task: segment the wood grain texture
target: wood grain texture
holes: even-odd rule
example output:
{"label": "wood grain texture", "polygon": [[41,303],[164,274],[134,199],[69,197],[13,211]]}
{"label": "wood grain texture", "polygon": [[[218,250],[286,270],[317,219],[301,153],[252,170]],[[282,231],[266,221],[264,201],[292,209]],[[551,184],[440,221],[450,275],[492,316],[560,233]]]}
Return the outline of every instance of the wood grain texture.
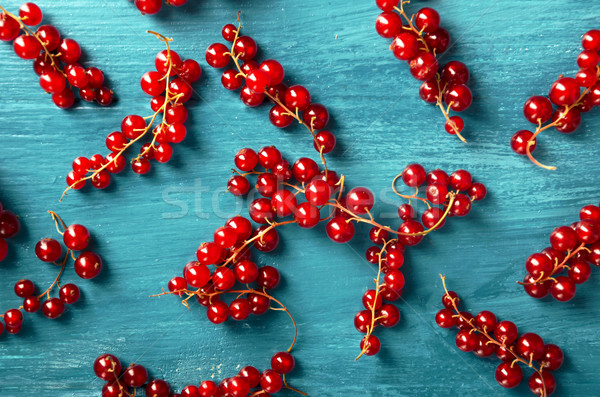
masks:
{"label": "wood grain texture", "polygon": [[[220,73],[207,67],[192,102],[189,134],[170,164],[158,166],[145,178],[125,171],[108,190],[71,194],[62,204],[58,202],[71,161],[77,156],[103,152],[105,135],[117,129],[125,114],[148,112],[148,100],[138,87],[141,74],[152,68],[154,55],[162,45],[143,31],[151,28],[174,38],[173,48],[183,56],[203,61],[205,47],[220,39],[220,28],[242,10],[245,30],[259,42],[262,58],[278,58],[291,81],[307,85],[315,100],[327,105],[340,144],[329,160],[332,168],[346,175],[350,184],[369,186],[378,196],[377,215],[396,227],[390,181],[409,162],[420,162],[428,168],[467,169],[488,186],[490,195],[464,219],[454,219],[407,254],[405,269],[407,284],[400,306],[403,316],[399,327],[378,331],[384,346],[380,355],[354,362],[360,338],[351,321],[375,271],[362,257],[369,244],[364,237],[345,245],[336,245],[324,238],[324,227],[300,232],[293,228],[282,231],[282,247],[273,254],[259,256],[259,263],[277,265],[285,280],[275,293],[295,314],[300,330],[296,353],[298,367],[289,380],[314,396],[530,396],[526,383],[513,390],[504,390],[493,381],[496,362],[461,353],[454,346],[454,333],[436,328],[433,319],[443,292],[437,273],[446,273],[450,287],[459,292],[472,312],[487,309],[563,347],[568,359],[557,375],[559,396],[598,395],[600,287],[597,271],[569,304],[531,300],[515,282],[523,277],[525,257],[546,246],[552,228],[574,221],[581,206],[599,201],[598,154],[600,116],[597,110],[585,115],[581,129],[569,137],[550,131],[539,140],[539,160],[560,166],[554,173],[539,169],[511,152],[508,143],[513,131],[529,127],[520,112],[524,102],[531,94],[545,94],[555,77],[575,72],[581,33],[597,27],[600,7],[584,0],[474,0],[463,2],[434,0],[417,2],[437,9],[456,43],[444,58],[462,60],[471,68],[474,105],[465,113],[467,146],[445,133],[439,112],[418,99],[418,85],[409,75],[408,69],[387,50],[389,43],[374,32],[374,21],[378,11],[373,1],[191,0],[183,9],[168,9],[153,17],[142,16],[126,0],[38,0],[47,20],[81,43],[89,62],[104,69],[120,101],[110,109],[84,104],[67,112],[58,110],[39,88],[30,63],[17,58],[8,44],[0,44],[0,103],[3,123],[0,132],[0,199],[23,218],[24,231],[11,243],[12,255],[0,265],[0,311],[19,304],[11,289],[17,279],[30,276],[41,286],[51,281],[55,272],[34,258],[33,247],[37,239],[55,234],[46,210],[54,209],[68,222],[87,224],[94,234],[94,246],[107,263],[101,278],[80,284],[84,298],[56,322],[29,314],[22,335],[0,337],[0,396],[99,396],[102,384],[91,372],[92,361],[102,352],[114,352],[125,362],[138,362],[179,388],[206,378],[230,376],[247,363],[265,368],[273,352],[287,347],[293,329],[283,314],[273,313],[241,323],[212,326],[197,306],[189,313],[174,299],[149,299],[192,258],[199,243],[208,239],[233,209],[240,211],[243,203],[221,194],[238,148],[276,144],[289,159],[315,155],[308,136],[299,126],[280,132],[267,121],[268,106],[250,110],[220,85]],[[12,0],[1,5],[15,11],[20,3]]]}

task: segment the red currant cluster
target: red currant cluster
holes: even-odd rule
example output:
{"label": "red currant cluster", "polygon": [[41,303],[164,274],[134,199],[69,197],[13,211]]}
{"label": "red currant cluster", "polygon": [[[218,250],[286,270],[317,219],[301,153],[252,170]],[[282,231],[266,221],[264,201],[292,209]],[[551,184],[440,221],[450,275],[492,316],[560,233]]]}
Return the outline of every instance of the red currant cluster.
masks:
{"label": "red currant cluster", "polygon": [[469,71],[466,65],[458,61],[451,61],[440,68],[437,56],[447,50],[450,42],[450,36],[447,30],[440,26],[440,17],[437,11],[428,7],[420,9],[417,13],[409,17],[403,7],[411,2],[404,0],[376,0],[376,4],[383,12],[377,17],[375,25],[379,35],[385,38],[393,39],[390,48],[397,59],[408,62],[410,72],[415,79],[423,82],[419,91],[420,96],[426,103],[435,103],[441,110],[446,120],[444,129],[450,134],[457,135],[462,141],[466,142],[461,133],[464,127],[464,120],[459,116],[450,116],[450,111],[461,112],[469,108],[472,102],[472,93],[466,84],[469,79]]}
{"label": "red currant cluster", "polygon": [[[41,261],[53,264],[60,267],[59,273],[53,283],[41,294],[36,294],[36,286],[31,280],[23,279],[18,281],[14,287],[14,291],[17,296],[24,299],[22,306],[16,309],[10,309],[2,316],[7,330],[10,334],[16,334],[21,330],[23,319],[22,310],[29,313],[35,313],[41,308],[44,315],[50,319],[55,319],[61,316],[65,310],[65,304],[73,304],[78,301],[80,294],[79,288],[72,282],[61,286],[60,281],[70,257],[74,258],[74,270],[81,279],[91,279],[97,276],[102,268],[102,261],[98,254],[87,250],[90,242],[90,234],[87,228],[78,224],[73,224],[67,227],[63,221],[56,213],[49,211],[56,224],[57,231],[63,236],[63,242],[67,249],[62,259],[63,248],[57,240],[50,238],[44,238],[35,245],[35,254]],[[58,298],[50,295],[55,286],[59,291]],[[75,259],[73,252],[85,250]],[[0,334],[4,328],[0,321]],[[64,232],[60,231],[59,224],[63,227]],[[45,299],[43,303],[39,301]]]}
{"label": "red currant cluster", "polygon": [[[135,5],[142,14],[147,14],[152,15],[157,13],[162,9],[163,0],[128,0],[133,1]],[[186,4],[188,0],[166,0],[165,3],[171,6],[178,7],[182,6]]]}
{"label": "red currant cluster", "polygon": [[215,68],[225,68],[233,61],[234,67],[224,71],[221,80],[224,87],[229,90],[237,90],[241,88],[240,99],[246,105],[252,107],[260,106],[267,97],[274,105],[269,112],[269,119],[274,126],[281,128],[287,127],[295,121],[305,126],[312,136],[315,149],[320,153],[323,162],[323,155],[332,151],[336,144],[336,139],[334,134],[327,130],[322,130],[327,126],[329,119],[329,114],[325,106],[317,103],[311,103],[311,96],[309,92],[304,86],[298,85],[288,86],[283,83],[285,72],[281,64],[277,61],[272,59],[263,61],[260,65],[255,59],[258,49],[257,43],[250,36],[240,36],[241,27],[240,20],[238,15],[238,26],[231,24],[225,25],[222,30],[222,35],[225,40],[232,43],[230,48],[221,43],[211,44],[206,51],[206,60],[209,65]]}
{"label": "red currant cluster", "polygon": [[521,130],[515,133],[511,140],[511,146],[514,152],[520,155],[527,155],[532,162],[545,169],[553,170],[557,167],[543,165],[532,156],[537,144],[537,136],[542,132],[553,127],[559,132],[567,134],[574,132],[581,125],[581,113],[589,112],[596,106],[600,106],[600,69],[598,65],[600,61],[600,30],[591,30],[583,35],[582,44],[583,50],[577,58],[577,63],[580,69],[574,78],[561,76],[552,84],[548,97],[542,96],[532,96],[525,103],[523,111],[525,118],[537,127],[534,133],[528,130]]}
{"label": "red currant cluster", "polygon": [[[416,213],[412,204],[401,204],[398,209],[399,218],[404,221],[396,231],[387,227],[375,226],[369,232],[370,240],[377,245],[366,249],[366,258],[369,263],[378,264],[378,274],[375,280],[376,288],[365,292],[362,299],[364,309],[356,314],[354,321],[356,329],[365,335],[360,344],[361,354],[372,355],[377,354],[380,349],[380,341],[372,333],[376,326],[393,327],[399,322],[400,313],[397,307],[390,303],[383,304],[383,299],[390,302],[396,300],[401,296],[405,281],[403,274],[399,269],[404,265],[404,247],[418,244],[426,234],[443,226],[447,216],[464,216],[471,210],[471,201],[482,200],[486,194],[486,187],[480,183],[473,183],[471,174],[464,170],[458,170],[450,175],[439,169],[427,173],[420,164],[410,164],[394,180],[394,186],[397,179],[401,178],[406,185],[417,189],[416,193],[410,196],[402,195],[394,188],[395,193],[404,198],[421,200],[427,204],[428,208],[422,215],[422,223],[414,220]],[[418,198],[419,186],[426,184],[426,198]],[[396,239],[390,239],[390,234],[396,234]],[[468,191],[468,196],[459,192]],[[443,208],[431,206],[438,205]]]}
{"label": "red currant cluster", "polygon": [[[398,209],[398,216],[405,222],[400,225],[398,232],[408,235],[399,237],[401,243],[409,246],[416,245],[422,240],[423,236],[412,236],[426,229],[440,229],[445,223],[446,217],[456,216],[461,217],[466,215],[470,212],[472,202],[484,199],[487,193],[486,185],[474,181],[470,173],[465,170],[457,170],[449,176],[444,170],[436,169],[428,173],[421,164],[409,164],[403,172],[394,179],[394,191],[400,197],[408,199],[409,203],[400,205]],[[420,200],[426,204],[428,209],[424,211],[421,217],[422,223],[415,220],[416,212],[414,208],[410,203],[412,199]],[[412,188],[416,188],[416,192],[412,195],[400,194],[395,187],[395,181],[401,177],[405,185]],[[426,185],[425,190],[426,198],[418,197],[419,189],[422,185]]]}
{"label": "red currant cluster", "polygon": [[33,69],[40,77],[39,84],[45,92],[52,94],[52,99],[55,105],[60,108],[69,108],[74,104],[75,98],[73,90],[78,89],[81,99],[90,102],[94,101],[103,106],[109,106],[113,100],[113,92],[103,85],[104,81],[104,75],[100,69],[93,67],[85,68],[78,63],[81,55],[81,48],[75,40],[68,38],[62,38],[57,28],[51,25],[43,25],[38,27],[35,33],[27,26],[34,26],[41,23],[43,15],[39,7],[33,3],[25,3],[20,7],[18,16],[11,14],[0,6],[3,12],[0,16],[0,41],[13,41],[13,47],[16,54],[23,59],[34,60]]}
{"label": "red currant cluster", "polygon": [[[530,296],[540,299],[550,294],[557,300],[564,302],[571,300],[576,292],[576,285],[584,283],[588,280],[591,274],[590,263],[600,267],[600,206],[586,205],[580,211],[580,221],[567,226],[557,227],[550,235],[550,246],[537,253],[532,254],[527,260],[525,266],[528,273],[522,283],[525,290]],[[558,275],[566,270],[568,271],[568,275]]]}
{"label": "red currant cluster", "polygon": [[[68,186],[63,195],[71,189],[82,189],[88,179],[94,188],[103,189],[110,185],[111,174],[120,173],[125,167],[126,162],[124,152],[130,147],[151,132],[152,140],[141,147],[140,154],[131,161],[131,166],[134,173],[145,174],[151,169],[151,159],[164,164],[172,158],[173,150],[172,144],[183,142],[187,132],[184,124],[188,116],[188,111],[183,104],[191,98],[193,91],[191,84],[197,81],[201,75],[200,65],[192,59],[181,60],[180,56],[169,48],[170,39],[154,32],[148,32],[155,35],[166,44],[167,48],[156,55],[155,62],[156,71],[146,72],[141,79],[141,87],[143,92],[151,96],[150,107],[155,112],[152,116],[127,115],[121,123],[121,130],[110,133],[106,139],[106,146],[110,152],[107,156],[96,154],[89,158],[81,156],[73,160],[72,169],[68,174],[66,180]],[[160,114],[161,122],[156,122]]]}
{"label": "red currant cluster", "polygon": [[102,354],[95,360],[93,368],[97,377],[107,382],[102,389],[102,397],[132,397],[136,395],[138,388],[144,388],[146,397],[244,397],[248,396],[257,397],[268,397],[284,388],[290,389],[303,395],[306,394],[286,384],[285,375],[294,370],[295,360],[289,352],[278,352],[271,358],[271,368],[260,373],[254,366],[245,366],[233,377],[226,378],[217,384],[212,380],[205,380],[200,382],[199,386],[193,385],[185,386],[180,393],[172,393],[170,385],[166,381],[159,379],[148,381],[149,377],[148,372],[144,366],[137,364],[130,364],[124,371],[118,358],[110,354]]}
{"label": "red currant cluster", "polygon": [[4,209],[2,203],[0,203],[0,263],[4,260],[8,254],[9,250],[8,245],[5,239],[10,239],[16,236],[20,230],[20,222],[17,216],[12,212],[10,210]]}
{"label": "red currant cluster", "polygon": [[483,311],[474,316],[468,311],[459,311],[458,306],[460,299],[454,291],[448,291],[445,282],[445,278],[441,276],[445,291],[441,301],[445,308],[437,312],[435,318],[436,324],[442,328],[451,328],[455,326],[459,329],[455,340],[457,348],[464,352],[472,352],[479,357],[488,357],[494,354],[502,363],[496,368],[495,379],[502,387],[513,388],[520,384],[523,378],[523,373],[520,364],[530,367],[535,371],[530,377],[528,381],[529,388],[535,395],[545,397],[553,393],[556,388],[556,382],[551,372],[561,367],[564,356],[562,350],[557,345],[544,343],[543,339],[535,333],[526,333],[519,335],[517,326],[509,321],[498,321],[496,315],[489,311]]}

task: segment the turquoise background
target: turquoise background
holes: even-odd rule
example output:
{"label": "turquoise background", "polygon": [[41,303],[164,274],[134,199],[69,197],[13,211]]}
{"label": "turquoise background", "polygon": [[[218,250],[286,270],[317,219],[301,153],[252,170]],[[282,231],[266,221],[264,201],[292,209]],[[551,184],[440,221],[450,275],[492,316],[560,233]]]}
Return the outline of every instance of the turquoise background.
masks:
{"label": "turquoise background", "polygon": [[[274,293],[290,308],[298,323],[297,368],[289,377],[290,383],[314,396],[475,396],[530,396],[526,383],[506,392],[493,379],[497,361],[459,352],[454,345],[454,332],[437,328],[432,318],[441,305],[440,271],[473,312],[487,309],[563,348],[568,358],[556,374],[559,396],[598,396],[600,282],[596,271],[571,302],[534,301],[514,282],[523,278],[525,257],[545,247],[552,228],[575,221],[582,205],[599,203],[600,194],[598,174],[598,110],[585,114],[581,129],[569,137],[550,130],[540,138],[537,153],[541,161],[559,166],[555,173],[540,169],[510,151],[509,140],[515,130],[529,127],[520,110],[531,94],[545,94],[558,74],[574,75],[581,34],[597,26],[600,8],[587,0],[419,1],[438,10],[455,44],[442,58],[462,60],[471,68],[474,103],[465,114],[467,146],[444,132],[440,112],[418,99],[418,83],[410,77],[407,66],[394,58],[373,28],[378,11],[373,1],[192,0],[180,10],[168,7],[155,16],[142,16],[129,1],[39,0],[46,20],[80,43],[89,62],[104,70],[120,101],[108,109],[85,103],[68,111],[58,110],[39,87],[30,62],[16,58],[9,43],[0,44],[0,103],[3,121],[0,130],[0,200],[22,218],[23,230],[10,244],[12,253],[0,266],[0,311],[21,304],[11,291],[15,281],[26,276],[42,287],[52,281],[56,271],[36,259],[32,248],[40,237],[57,236],[47,210],[56,210],[67,222],[87,225],[93,233],[95,250],[106,260],[103,275],[90,282],[77,279],[71,268],[64,277],[79,284],[84,298],[56,322],[39,315],[27,315],[23,332],[17,336],[0,335],[0,396],[99,396],[102,385],[90,368],[100,353],[113,352],[125,363],[138,362],[177,388],[205,379],[231,376],[244,364],[265,368],[272,354],[288,346],[293,328],[284,314],[275,312],[243,322],[212,326],[197,305],[189,312],[174,299],[151,299],[194,255],[196,247],[244,203],[222,193],[237,149],[276,144],[290,161],[302,156],[315,156],[310,139],[300,125],[279,131],[268,122],[268,106],[250,110],[221,86],[219,72],[204,65],[204,49],[220,38],[220,28],[242,10],[245,31],[260,43],[260,59],[276,58],[284,65],[289,80],[309,87],[314,100],[328,106],[339,145],[328,161],[331,168],[346,175],[350,186],[368,185],[377,195],[376,216],[397,227],[391,181],[410,162],[421,162],[426,168],[467,169],[489,188],[489,196],[465,218],[448,220],[446,227],[409,251],[404,269],[407,283],[400,306],[403,317],[398,327],[377,331],[383,345],[381,354],[354,362],[360,338],[352,323],[364,290],[371,286],[375,268],[364,260],[367,227],[348,245],[335,245],[324,236],[324,227],[299,231],[294,226],[282,231],[282,243],[276,253],[258,256],[260,264],[275,264],[285,280]],[[189,138],[176,148],[173,160],[142,177],[126,171],[105,191],[74,192],[58,203],[72,159],[79,155],[105,154],[104,139],[128,113],[149,114],[148,98],[140,91],[139,80],[163,45],[144,30],[151,28],[174,38],[173,47],[182,57],[198,59],[205,71],[190,105]],[[2,5],[15,12],[21,2],[10,1]],[[420,3],[406,7],[415,12]]]}

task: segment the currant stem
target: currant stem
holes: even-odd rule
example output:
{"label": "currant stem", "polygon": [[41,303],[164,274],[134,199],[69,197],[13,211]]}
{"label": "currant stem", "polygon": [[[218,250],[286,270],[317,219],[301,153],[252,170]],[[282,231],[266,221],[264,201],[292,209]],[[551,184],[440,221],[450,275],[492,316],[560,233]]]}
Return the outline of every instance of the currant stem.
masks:
{"label": "currant stem", "polygon": [[[520,358],[511,346],[507,346],[502,342],[498,341],[491,336],[486,330],[482,329],[475,325],[465,317],[461,313],[456,303],[457,299],[455,298],[450,299],[454,311],[456,316],[472,326],[471,332],[475,332],[481,334],[489,340],[486,344],[494,344],[502,347],[509,351],[515,358],[513,364],[516,362],[522,363],[531,368],[540,375],[543,388],[543,392],[541,397],[547,396],[546,389],[543,376],[542,377],[543,365],[538,369],[532,365],[532,355],[529,361]],[[445,282],[446,278],[443,274],[439,274],[442,281],[443,287],[446,295],[450,296]]]}
{"label": "currant stem", "polygon": [[64,232],[60,231],[58,223],[59,221],[62,225],[63,229],[67,229],[67,227],[66,225],[60,216],[53,211],[49,210],[48,212],[52,217],[53,221],[54,220],[56,228],[59,234],[64,235]]}
{"label": "currant stem", "polygon": [[54,281],[48,288],[48,289],[39,295],[38,294],[38,299],[40,299],[45,295],[47,295],[48,299],[50,299],[50,293],[56,284],[60,287],[59,281],[66,267],[67,262],[70,254],[71,254],[71,250],[69,249],[65,255],[65,256],[61,265],[61,268],[57,276]]}

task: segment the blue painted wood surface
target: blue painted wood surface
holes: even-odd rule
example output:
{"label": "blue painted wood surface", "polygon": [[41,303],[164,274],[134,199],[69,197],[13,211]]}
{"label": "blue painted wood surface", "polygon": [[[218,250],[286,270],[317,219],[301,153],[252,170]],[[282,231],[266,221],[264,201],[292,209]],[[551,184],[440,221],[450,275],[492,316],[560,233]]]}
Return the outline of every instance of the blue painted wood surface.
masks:
{"label": "blue painted wood surface", "polygon": [[[237,10],[242,10],[246,33],[254,37],[261,47],[261,58],[278,58],[292,81],[308,86],[315,100],[327,105],[340,144],[329,160],[332,168],[346,175],[350,185],[367,185],[378,195],[376,214],[394,226],[395,200],[389,182],[409,162],[420,162],[428,168],[467,169],[489,187],[489,196],[464,219],[451,219],[445,228],[408,253],[405,268],[407,284],[400,307],[403,315],[400,326],[378,332],[384,346],[379,356],[354,362],[360,338],[352,323],[363,291],[370,286],[375,269],[362,258],[368,243],[364,237],[345,245],[334,245],[324,235],[323,227],[299,232],[293,227],[283,231],[281,248],[274,254],[260,256],[260,263],[277,265],[285,279],[275,295],[286,303],[298,321],[297,368],[289,378],[292,384],[314,395],[423,396],[528,396],[526,384],[506,392],[494,382],[495,362],[459,352],[454,345],[454,333],[436,328],[432,317],[439,308],[442,291],[438,273],[447,274],[450,287],[459,292],[472,312],[487,309],[563,347],[568,358],[557,375],[559,396],[598,395],[600,287],[597,270],[570,303],[531,300],[515,282],[523,277],[525,257],[546,246],[552,228],[574,221],[582,205],[599,202],[600,190],[597,171],[600,116],[597,110],[585,115],[581,129],[569,137],[549,130],[539,141],[539,160],[560,166],[554,173],[540,169],[512,153],[507,143],[515,130],[529,127],[521,114],[522,103],[532,94],[544,94],[558,74],[574,74],[581,33],[598,26],[599,7],[586,1],[526,0],[452,2],[437,0],[419,2],[437,8],[456,43],[444,58],[462,60],[471,68],[474,105],[465,113],[467,146],[444,132],[438,111],[418,100],[418,85],[373,29],[377,10],[373,1],[191,0],[183,9],[168,8],[155,16],[141,16],[128,1],[39,1],[47,20],[81,43],[89,62],[104,69],[120,101],[109,109],[86,104],[69,111],[59,111],[39,88],[30,63],[17,58],[8,44],[0,44],[0,104],[2,111],[0,174],[0,199],[22,217],[24,229],[11,244],[11,256],[0,265],[0,311],[19,305],[11,287],[18,278],[29,277],[44,286],[55,276],[54,270],[34,258],[33,247],[38,238],[56,235],[46,209],[58,211],[66,221],[87,224],[94,234],[94,247],[107,262],[101,278],[80,284],[84,298],[56,322],[30,314],[20,336],[0,336],[0,396],[98,396],[102,385],[90,368],[98,353],[113,352],[125,362],[139,362],[178,388],[207,378],[231,376],[242,365],[266,366],[273,352],[287,347],[293,330],[283,314],[274,313],[242,323],[210,324],[197,306],[188,312],[174,299],[149,299],[194,256],[195,249],[242,203],[222,193],[238,148],[276,144],[290,160],[315,153],[307,135],[300,127],[279,131],[267,121],[268,107],[250,109],[221,87],[218,71],[207,68],[192,101],[188,139],[178,147],[172,164],[158,166],[144,178],[125,171],[108,190],[71,194],[62,204],[58,202],[73,157],[103,152],[105,134],[117,129],[125,114],[148,112],[148,100],[137,84],[142,73],[152,69],[153,57],[162,45],[143,31],[151,28],[174,38],[174,50],[203,62],[205,47],[220,39],[220,26],[234,21]],[[19,1],[3,2],[3,6],[16,11]],[[77,280],[70,269],[65,279]]]}

